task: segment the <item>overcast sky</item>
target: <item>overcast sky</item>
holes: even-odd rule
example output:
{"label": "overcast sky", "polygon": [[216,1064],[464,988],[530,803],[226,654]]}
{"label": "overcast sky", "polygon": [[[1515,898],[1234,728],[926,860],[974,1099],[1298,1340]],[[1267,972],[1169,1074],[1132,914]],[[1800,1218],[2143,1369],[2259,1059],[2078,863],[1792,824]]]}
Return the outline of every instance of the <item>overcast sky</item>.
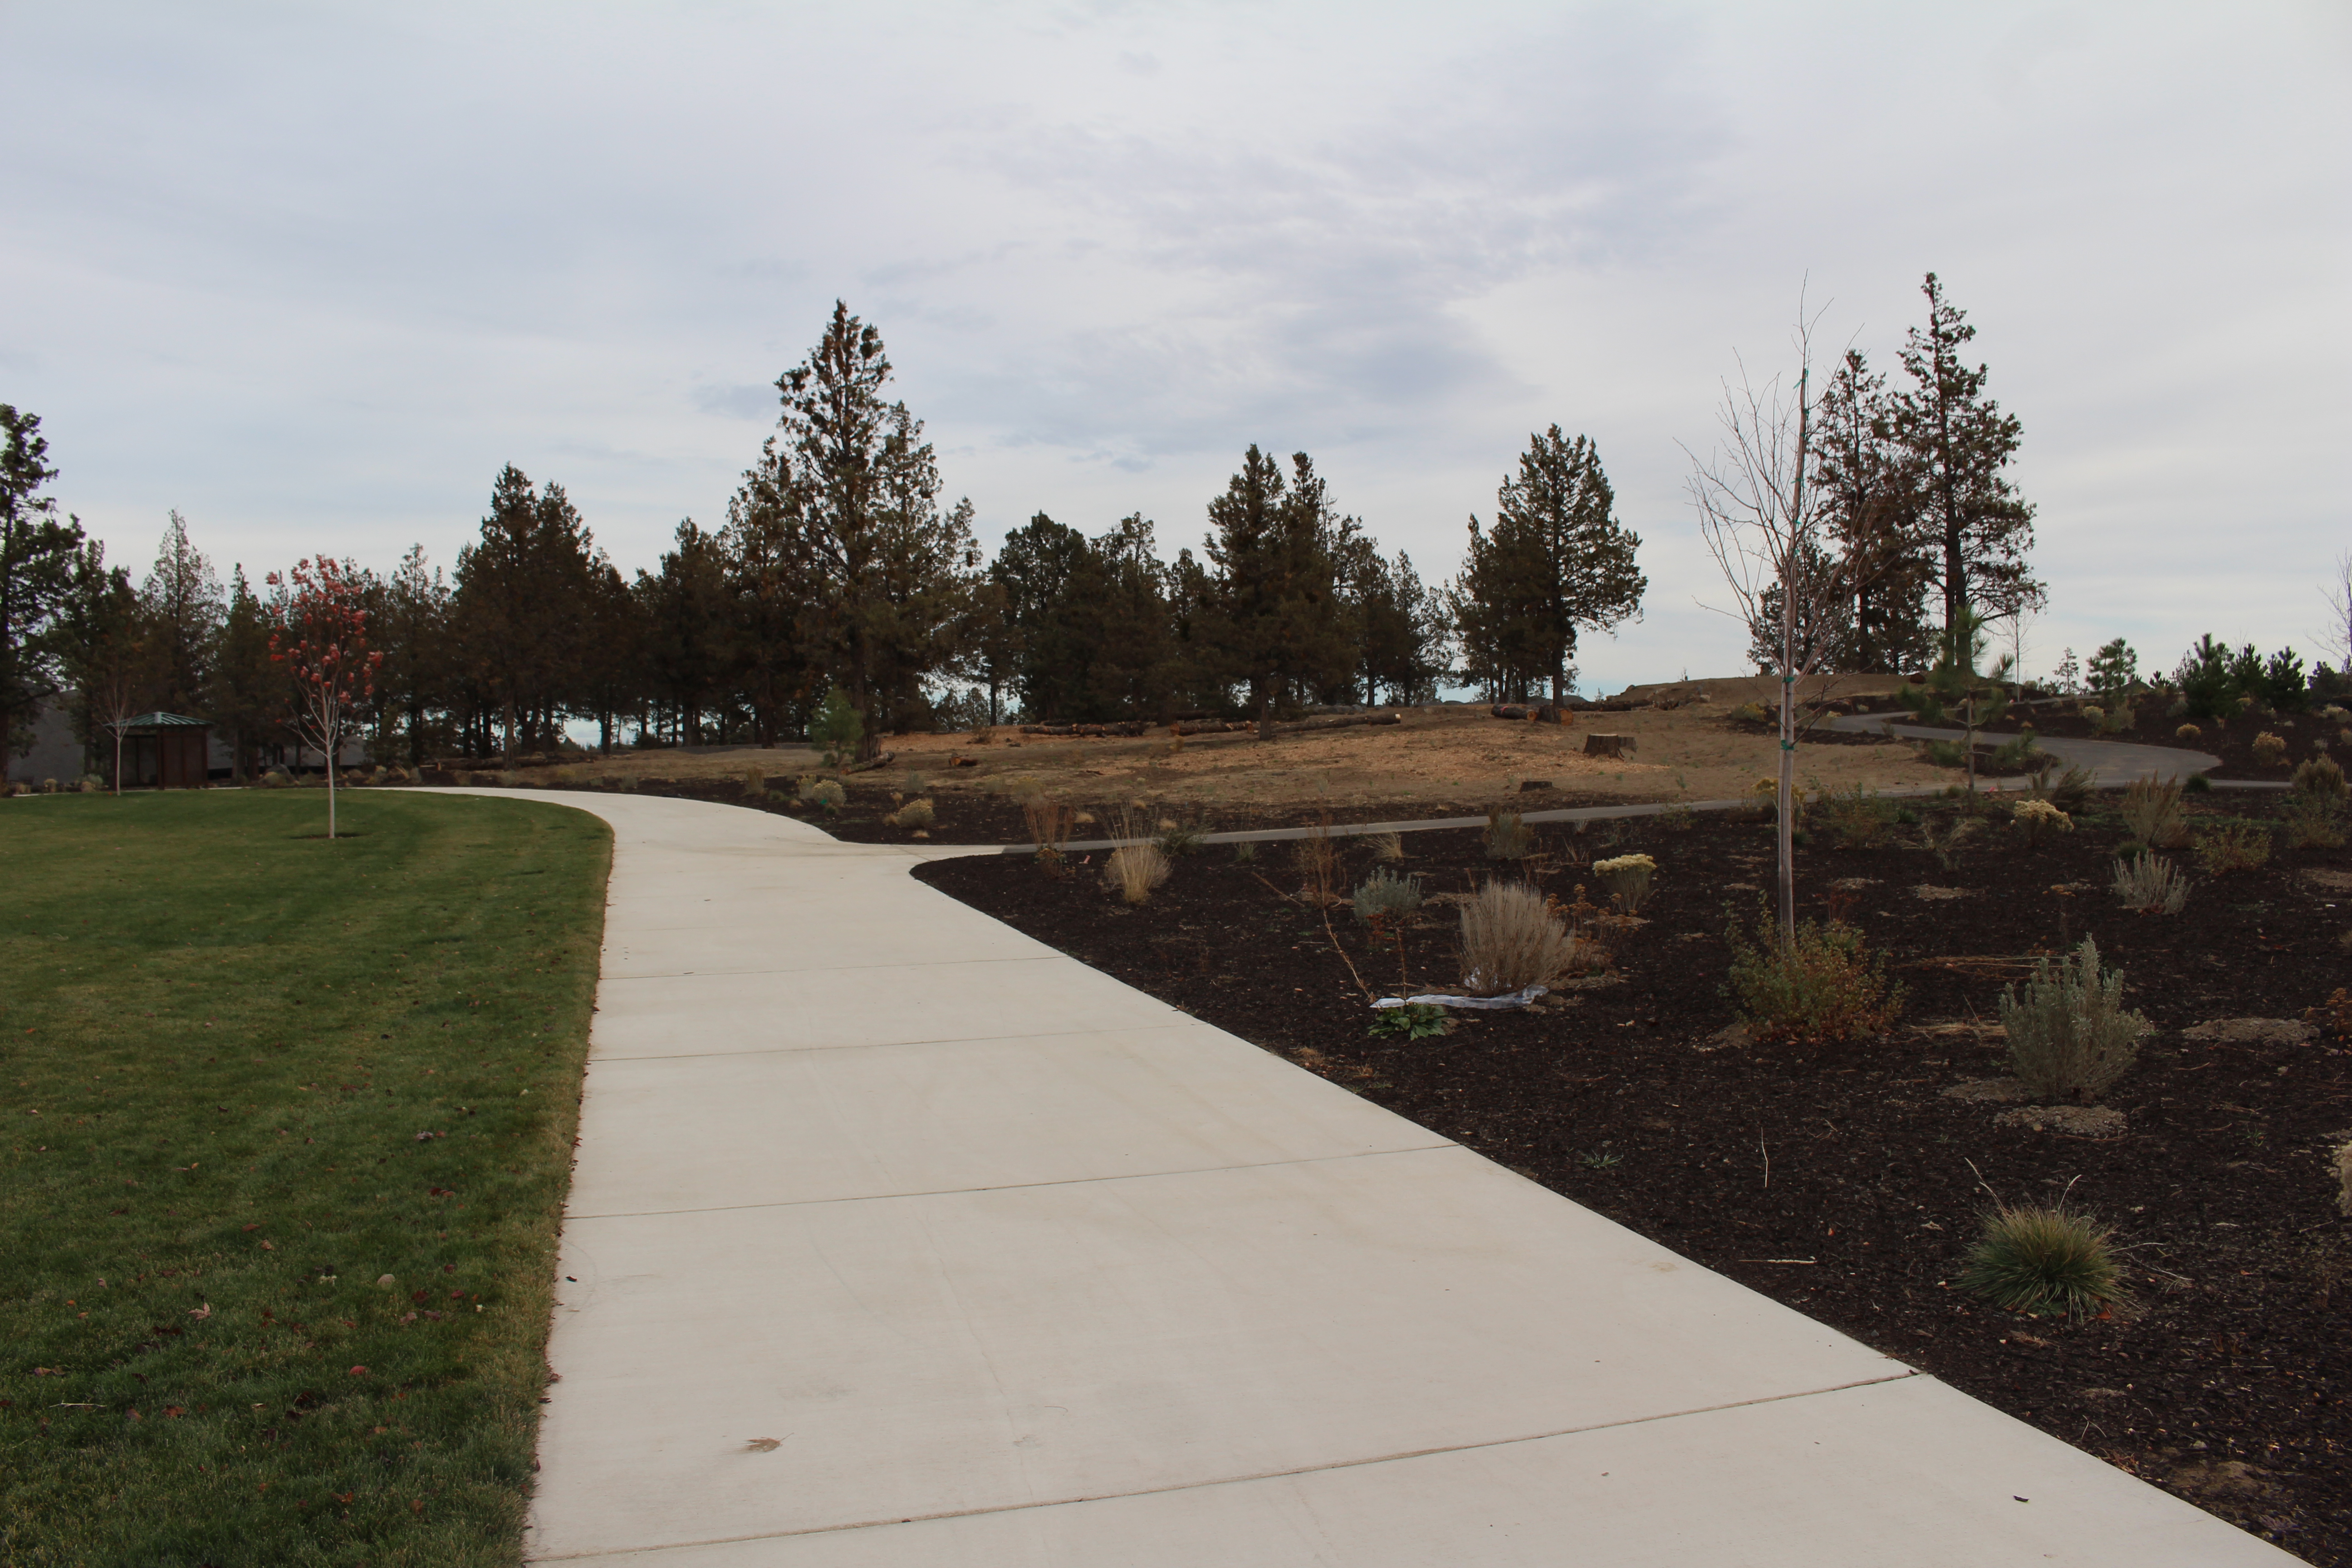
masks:
{"label": "overcast sky", "polygon": [[1930,268],[1978,328],[1991,395],[2024,421],[2018,484],[2039,509],[2036,563],[2053,598],[2029,635],[2029,669],[2121,634],[2163,668],[2200,632],[2317,653],[2326,616],[2318,588],[2352,536],[2345,447],[2352,424],[2352,9],[2341,5],[46,5],[0,1],[8,174],[0,210],[0,398],[42,416],[64,505],[142,569],[174,506],[207,553],[256,574],[322,551],[384,568],[412,542],[446,564],[477,526],[502,463],[562,484],[623,567],[651,566],[681,516],[714,524],[775,416],[774,378],[808,352],[835,297],[879,328],[953,494],[971,495],[987,543],[1039,510],[1091,532],[1140,509],[1172,556],[1249,444],[1313,453],[1339,503],[1440,579],[1532,431],[1554,423],[1596,440],[1652,582],[1645,621],[1585,648],[1585,689],[1744,666],[1684,490],[1689,447],[1708,447],[1723,375],[1784,367],[1801,285],[1832,354],[1852,342],[1889,370]]}

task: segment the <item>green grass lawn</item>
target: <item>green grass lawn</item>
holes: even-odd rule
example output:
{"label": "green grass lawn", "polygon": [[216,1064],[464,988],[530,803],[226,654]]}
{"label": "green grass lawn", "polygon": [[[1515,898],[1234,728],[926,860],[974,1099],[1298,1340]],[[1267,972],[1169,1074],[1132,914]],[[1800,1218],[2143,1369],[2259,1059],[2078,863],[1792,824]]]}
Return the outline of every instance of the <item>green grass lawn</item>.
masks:
{"label": "green grass lawn", "polygon": [[0,802],[0,1561],[11,1564],[474,1564],[518,1561],[545,1367],[553,1249],[566,1186],[595,979],[611,837],[594,817],[536,803],[356,790],[339,802],[343,839],[326,841],[321,795],[250,791],[41,797]]}

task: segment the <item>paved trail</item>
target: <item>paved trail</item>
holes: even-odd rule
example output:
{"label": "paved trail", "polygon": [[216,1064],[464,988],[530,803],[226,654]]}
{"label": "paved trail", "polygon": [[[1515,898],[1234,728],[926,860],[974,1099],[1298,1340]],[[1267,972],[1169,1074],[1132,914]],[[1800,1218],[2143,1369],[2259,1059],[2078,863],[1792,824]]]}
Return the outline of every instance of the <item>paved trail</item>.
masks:
{"label": "paved trail", "polygon": [[698,802],[550,794],[613,822],[616,852],[576,1175],[564,1228],[530,1557],[644,1568],[1557,1568],[1560,1564],[2269,1564],[2294,1560],[2210,1517],[1299,1068],[1108,978],[911,879],[906,851],[842,844],[793,820]]}

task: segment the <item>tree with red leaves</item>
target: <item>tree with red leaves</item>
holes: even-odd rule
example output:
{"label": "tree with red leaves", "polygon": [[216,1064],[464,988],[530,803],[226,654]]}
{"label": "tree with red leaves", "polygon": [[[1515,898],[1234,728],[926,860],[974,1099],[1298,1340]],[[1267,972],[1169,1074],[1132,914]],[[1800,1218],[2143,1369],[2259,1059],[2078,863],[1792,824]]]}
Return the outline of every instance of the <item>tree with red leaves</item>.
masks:
{"label": "tree with red leaves", "polygon": [[299,561],[289,574],[270,573],[267,582],[274,589],[269,645],[272,661],[285,666],[294,683],[296,704],[291,722],[304,740],[324,752],[329,796],[329,839],[335,837],[334,774],[340,746],[362,704],[372,697],[375,678],[384,656],[366,647],[365,575],[356,565],[324,556]]}

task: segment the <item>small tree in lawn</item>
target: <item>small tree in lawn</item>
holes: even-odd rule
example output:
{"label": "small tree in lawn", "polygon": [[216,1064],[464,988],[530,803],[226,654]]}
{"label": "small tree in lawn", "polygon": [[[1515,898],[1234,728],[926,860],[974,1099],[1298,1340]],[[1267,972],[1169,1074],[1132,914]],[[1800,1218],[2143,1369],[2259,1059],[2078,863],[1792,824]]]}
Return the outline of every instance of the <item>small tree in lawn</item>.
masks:
{"label": "small tree in lawn", "polygon": [[335,771],[340,744],[372,692],[383,654],[367,650],[363,575],[358,568],[329,557],[301,560],[289,574],[270,574],[267,581],[277,592],[272,607],[271,658],[285,667],[295,686],[294,726],[304,740],[319,747],[324,754],[329,797],[329,839],[335,837]]}

